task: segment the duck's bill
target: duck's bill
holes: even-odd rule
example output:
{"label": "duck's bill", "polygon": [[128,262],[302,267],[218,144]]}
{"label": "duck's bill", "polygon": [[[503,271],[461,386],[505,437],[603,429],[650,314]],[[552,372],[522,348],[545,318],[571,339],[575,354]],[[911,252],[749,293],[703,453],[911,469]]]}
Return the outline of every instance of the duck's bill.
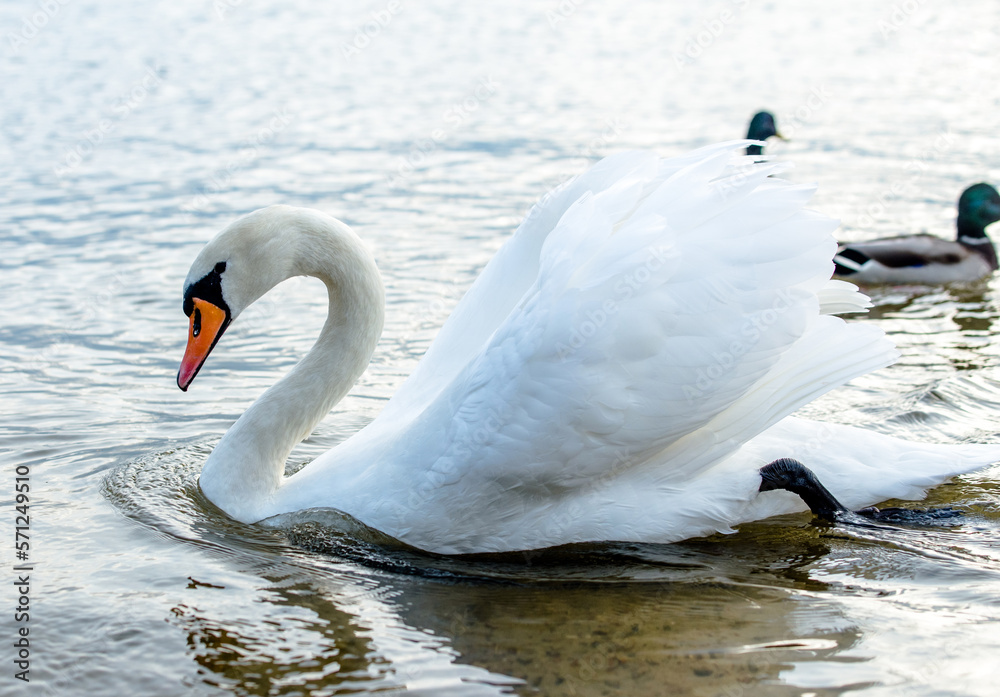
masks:
{"label": "duck's bill", "polygon": [[189,334],[186,349],[177,376],[177,385],[185,392],[198,373],[210,353],[230,323],[229,313],[223,308],[195,297],[193,301],[194,308],[190,316]]}

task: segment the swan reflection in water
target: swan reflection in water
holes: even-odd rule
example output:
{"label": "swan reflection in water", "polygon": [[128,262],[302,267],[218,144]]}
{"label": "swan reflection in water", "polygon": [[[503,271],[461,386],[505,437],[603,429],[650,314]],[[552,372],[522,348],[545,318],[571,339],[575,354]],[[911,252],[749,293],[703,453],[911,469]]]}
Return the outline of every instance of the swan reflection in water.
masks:
{"label": "swan reflection in water", "polygon": [[[203,668],[203,680],[250,694],[368,690],[406,687],[420,694],[455,695],[545,694],[550,696],[601,694],[620,681],[647,695],[666,688],[723,690],[735,680],[744,684],[777,681],[790,664],[823,658],[855,646],[860,631],[849,626],[834,634],[797,625],[799,612],[807,612],[784,585],[825,591],[827,584],[809,579],[809,568],[830,551],[808,526],[779,534],[746,534],[740,554],[717,543],[627,547],[604,545],[535,554],[527,566],[520,554],[490,561],[449,561],[450,581],[434,567],[404,575],[373,570],[315,553],[308,570],[296,565],[263,573],[264,586],[257,591],[260,602],[242,609],[227,603],[213,609],[210,596],[227,594],[227,590],[199,589],[190,605],[178,606],[169,621],[186,631],[192,658]],[[312,548],[335,533],[308,528],[299,532]],[[829,622],[836,605],[815,602],[808,612]],[[285,608],[280,626],[273,622],[275,607]]]}
{"label": "swan reflection in water", "polygon": [[[206,501],[196,481],[208,447],[201,442],[137,459],[113,470],[105,480],[105,495],[126,515],[157,533],[202,553],[204,559],[166,621],[183,631],[200,680],[245,694],[318,694],[410,688],[418,694],[604,694],[618,681],[642,694],[698,689],[721,693],[733,685],[797,684],[790,672],[813,686],[827,664],[838,666],[835,686],[874,680],[897,669],[898,655],[871,648],[888,622],[904,628],[921,619],[913,603],[938,601],[937,594],[920,590],[933,578],[966,596],[972,609],[994,601],[990,582],[977,600],[969,590],[997,576],[998,507],[976,511],[967,502],[1000,494],[988,472],[933,491],[928,506],[962,506],[968,513],[958,524],[964,551],[956,548],[952,529],[922,531],[830,525],[800,513],[741,526],[740,532],[665,545],[609,543],[471,557],[433,555],[402,545],[342,514],[315,511],[292,514],[283,529],[238,523]],[[866,598],[879,599],[857,617],[853,610]]]}

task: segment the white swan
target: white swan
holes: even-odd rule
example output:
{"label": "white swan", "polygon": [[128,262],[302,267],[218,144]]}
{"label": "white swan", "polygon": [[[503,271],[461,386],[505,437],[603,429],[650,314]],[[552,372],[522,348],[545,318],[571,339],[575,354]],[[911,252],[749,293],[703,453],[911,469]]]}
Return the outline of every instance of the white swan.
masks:
{"label": "white swan", "polygon": [[283,477],[285,458],[364,372],[383,327],[383,287],[372,257],[348,226],[318,211],[276,205],[251,213],[223,230],[198,254],[185,283],[185,308],[192,327],[177,383],[186,390],[230,321],[277,283],[296,275],[318,276],[329,287],[329,317],[313,349],[287,376],[265,392],[225,434],[205,464],[199,482],[205,495],[234,519],[253,523],[281,513],[319,507],[337,509],[411,545],[438,553],[498,552],[600,540],[667,542],[727,530],[742,522],[805,508],[801,500],[788,492],[760,492],[760,467],[781,456],[800,457],[847,506],[858,507],[893,497],[919,497],[927,487],[1000,458],[1000,446],[916,444],[844,426],[800,420],[786,415],[835,386],[892,362],[898,353],[880,330],[870,325],[850,325],[828,313],[862,311],[868,300],[850,284],[831,280],[834,221],[802,209],[813,189],[768,177],[780,168],[732,154],[743,141],[712,146],[671,160],[636,151],[607,158],[539,203],[466,294],[419,365],[371,425],[289,477]]}

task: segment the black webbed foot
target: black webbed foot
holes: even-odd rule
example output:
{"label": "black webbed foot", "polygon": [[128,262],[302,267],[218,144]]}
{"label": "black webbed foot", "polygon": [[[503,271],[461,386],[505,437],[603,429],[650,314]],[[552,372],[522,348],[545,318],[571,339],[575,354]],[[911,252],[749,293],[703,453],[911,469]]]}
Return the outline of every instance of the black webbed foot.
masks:
{"label": "black webbed foot", "polygon": [[932,525],[942,521],[951,521],[951,519],[962,517],[962,512],[952,508],[926,509],[909,509],[894,507],[880,509],[874,506],[861,509],[855,512],[856,514],[878,522],[900,525]]}
{"label": "black webbed foot", "polygon": [[840,503],[819,481],[813,472],[796,460],[789,458],[780,458],[759,469],[761,477],[760,492],[781,489],[793,492],[801,497],[814,515],[830,522],[841,522],[855,524],[864,524],[858,518],[883,523],[909,525],[931,525],[961,516],[961,512],[951,508],[921,510],[915,509],[868,507],[852,512]]}
{"label": "black webbed foot", "polygon": [[850,513],[819,481],[813,472],[796,460],[789,458],[781,458],[770,463],[759,470],[761,477],[760,492],[782,489],[798,494],[814,514],[819,517],[832,522],[840,515]]}

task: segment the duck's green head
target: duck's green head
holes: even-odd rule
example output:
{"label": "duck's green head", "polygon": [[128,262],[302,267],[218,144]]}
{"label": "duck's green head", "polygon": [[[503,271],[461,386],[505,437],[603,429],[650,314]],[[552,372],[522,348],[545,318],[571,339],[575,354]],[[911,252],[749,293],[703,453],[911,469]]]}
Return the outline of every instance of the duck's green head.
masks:
{"label": "duck's green head", "polygon": [[[771,137],[776,137],[783,140],[786,139],[778,132],[774,117],[770,112],[762,111],[755,114],[752,118],[748,127],[747,138],[754,140],[764,141]],[[751,155],[761,155],[763,150],[762,146],[754,145],[747,148],[746,154]]]}
{"label": "duck's green head", "polygon": [[958,221],[959,235],[983,235],[985,227],[1000,220],[1000,195],[994,187],[986,183],[979,183],[969,187],[963,191],[958,202]]}

